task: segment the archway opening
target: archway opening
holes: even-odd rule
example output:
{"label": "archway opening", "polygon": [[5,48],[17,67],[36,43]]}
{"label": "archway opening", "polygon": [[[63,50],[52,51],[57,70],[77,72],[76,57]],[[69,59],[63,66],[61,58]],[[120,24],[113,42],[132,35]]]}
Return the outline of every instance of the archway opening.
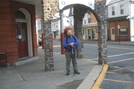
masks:
{"label": "archway opening", "polygon": [[[82,23],[83,17],[85,13],[87,10],[88,9],[93,13],[96,18],[96,19],[98,23],[98,39],[99,37],[98,44],[98,63],[101,64],[106,64],[107,56],[107,46],[106,42],[107,36],[107,21],[106,23],[107,17],[106,8],[105,3],[106,5],[106,0],[95,0],[94,6],[95,4],[95,10],[92,10],[92,9],[88,7],[83,4],[79,3],[75,3],[70,5],[70,4],[61,9],[60,8],[60,12],[66,9],[71,6],[75,7],[74,8],[74,20],[75,22],[74,29],[76,29],[75,31],[75,35],[79,38],[80,42],[80,45],[78,47],[78,54],[81,59],[83,56],[83,48],[84,46],[82,40],[83,42],[82,33]],[[51,4],[50,3],[49,1],[44,1],[43,4],[43,9],[44,15],[43,14],[44,25],[44,33],[45,47],[44,51],[45,55],[44,54],[45,62],[45,70],[54,70],[53,59],[53,53],[51,44],[51,21],[54,14],[59,10],[58,6],[57,6],[59,2],[57,1],[52,1]],[[65,5],[65,3],[63,0],[62,4]],[[60,32],[63,32],[63,28],[61,28],[62,31]],[[47,3],[49,3],[49,4],[45,5]],[[90,6],[90,3],[89,4]],[[53,8],[54,7],[56,8]]]}
{"label": "archway opening", "polygon": [[[95,39],[97,38],[97,41],[99,37],[98,36],[100,35],[100,31],[101,29],[98,30],[99,27],[101,27],[101,24],[97,24],[100,23],[100,19],[96,12],[95,13],[95,9],[94,11],[93,9],[82,4],[72,4],[70,5],[69,5],[63,8],[61,11],[65,10],[69,8],[73,8],[72,11],[73,15],[72,15],[74,27],[73,25],[72,27],[74,31],[74,33],[78,38],[80,42],[80,44],[77,49],[78,50],[77,53],[77,57],[79,58],[83,58],[84,56],[84,51],[83,47],[84,49],[83,36],[83,25],[85,22],[83,18],[84,18],[85,14],[90,12],[91,13],[93,14],[96,19],[97,23],[96,24],[96,28],[92,29],[94,28],[90,29],[92,30],[92,38]],[[97,53],[98,53],[99,52],[94,52]],[[97,55],[99,54],[95,54]]]}

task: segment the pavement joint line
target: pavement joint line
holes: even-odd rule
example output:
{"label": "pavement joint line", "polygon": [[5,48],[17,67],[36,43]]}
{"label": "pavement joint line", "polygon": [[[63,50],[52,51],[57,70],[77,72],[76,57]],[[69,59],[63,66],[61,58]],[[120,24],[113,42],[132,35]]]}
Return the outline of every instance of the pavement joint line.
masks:
{"label": "pavement joint line", "polygon": [[108,65],[106,64],[104,64],[101,72],[98,78],[94,84],[91,89],[99,89],[100,86],[105,76],[108,69]]}
{"label": "pavement joint line", "polygon": [[134,83],[134,82],[128,81],[117,80],[111,79],[104,79],[104,80],[117,82],[129,83]]}
{"label": "pavement joint line", "polygon": [[91,59],[81,58],[84,60],[96,63],[99,63],[97,61],[89,60]]}
{"label": "pavement joint line", "polygon": [[23,76],[16,67],[14,67],[19,74],[23,80],[24,81],[26,81],[24,77]]}

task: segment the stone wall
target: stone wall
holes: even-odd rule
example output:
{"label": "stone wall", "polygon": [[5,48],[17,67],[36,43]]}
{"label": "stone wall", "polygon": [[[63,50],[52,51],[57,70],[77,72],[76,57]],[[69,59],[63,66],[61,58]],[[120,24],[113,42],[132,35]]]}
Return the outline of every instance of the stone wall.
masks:
{"label": "stone wall", "polygon": [[52,37],[51,25],[51,21],[54,15],[59,11],[58,6],[58,0],[43,0],[42,3],[43,7],[42,5],[43,11],[43,24],[44,38],[44,51],[45,65],[45,71],[50,71],[54,70],[53,56],[53,52],[52,41],[53,40]]}

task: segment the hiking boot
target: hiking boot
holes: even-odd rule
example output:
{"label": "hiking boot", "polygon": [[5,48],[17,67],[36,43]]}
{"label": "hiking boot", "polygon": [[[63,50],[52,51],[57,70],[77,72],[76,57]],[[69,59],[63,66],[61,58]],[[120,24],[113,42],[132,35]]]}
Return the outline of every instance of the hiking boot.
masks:
{"label": "hiking boot", "polygon": [[80,74],[81,73],[77,71],[73,72],[76,74]]}
{"label": "hiking boot", "polygon": [[70,72],[67,72],[66,75],[70,75]]}

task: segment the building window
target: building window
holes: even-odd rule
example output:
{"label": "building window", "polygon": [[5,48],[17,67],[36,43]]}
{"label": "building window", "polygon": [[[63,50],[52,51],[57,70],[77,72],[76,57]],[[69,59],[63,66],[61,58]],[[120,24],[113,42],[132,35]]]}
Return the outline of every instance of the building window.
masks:
{"label": "building window", "polygon": [[19,19],[26,19],[26,17],[23,12],[22,12],[19,10],[17,10],[15,16],[16,14],[16,18]]}
{"label": "building window", "polygon": [[112,29],[112,34],[115,34],[114,29]]}
{"label": "building window", "polygon": [[90,23],[90,18],[88,18],[88,23]]}
{"label": "building window", "polygon": [[120,14],[124,14],[124,5],[121,5],[120,8]]}
{"label": "building window", "polygon": [[84,24],[86,24],[86,20],[84,20]]}
{"label": "building window", "polygon": [[115,15],[115,7],[113,5],[112,10],[112,15]]}
{"label": "building window", "polygon": [[121,27],[119,30],[119,35],[128,35],[128,28],[126,27]]}
{"label": "building window", "polygon": [[22,24],[21,27],[22,37],[22,41],[26,41],[27,39],[27,34],[26,36],[27,31],[26,30],[26,24]]}

